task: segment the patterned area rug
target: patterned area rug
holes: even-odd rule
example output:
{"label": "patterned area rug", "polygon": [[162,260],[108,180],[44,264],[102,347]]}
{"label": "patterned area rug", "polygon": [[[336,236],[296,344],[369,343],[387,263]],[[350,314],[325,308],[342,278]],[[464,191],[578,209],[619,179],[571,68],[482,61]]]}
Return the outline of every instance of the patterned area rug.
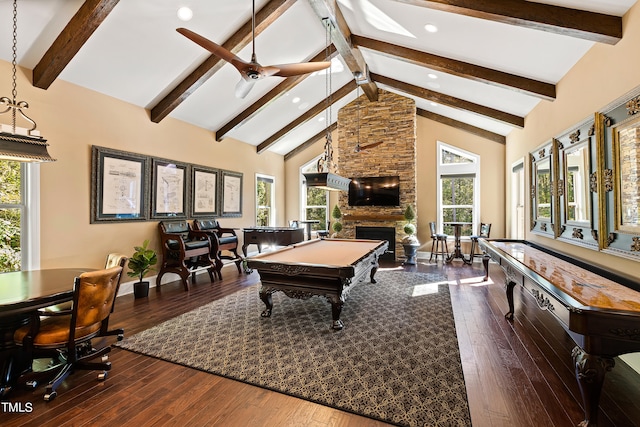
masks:
{"label": "patterned area rug", "polygon": [[315,297],[305,300],[290,299],[280,292],[273,294],[274,307],[271,318],[260,318],[264,305],[258,297],[258,286],[248,288],[163,323],[126,339],[116,345],[123,348],[280,392],[389,423],[406,426],[467,426],[471,424],[449,292],[445,277],[439,274],[409,273],[401,271],[377,271],[377,284],[360,283],[348,294],[341,317],[345,325],[341,331],[331,331],[331,308],[325,298]]}

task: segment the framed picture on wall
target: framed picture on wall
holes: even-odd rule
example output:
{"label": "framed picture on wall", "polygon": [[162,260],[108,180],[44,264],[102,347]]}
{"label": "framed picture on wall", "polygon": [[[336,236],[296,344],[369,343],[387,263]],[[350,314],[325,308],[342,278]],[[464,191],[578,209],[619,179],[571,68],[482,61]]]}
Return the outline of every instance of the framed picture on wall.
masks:
{"label": "framed picture on wall", "polygon": [[210,217],[219,215],[219,199],[218,195],[219,175],[219,170],[202,166],[193,165],[191,168],[191,217]]}
{"label": "framed picture on wall", "polygon": [[91,214],[90,222],[129,221],[143,221],[148,220],[149,185],[148,181],[150,157],[146,156],[92,145],[91,180],[91,204],[90,208]]}
{"label": "framed picture on wall", "polygon": [[222,171],[222,181],[221,185],[222,193],[222,197],[221,216],[226,217],[238,217],[242,216],[242,183],[243,177],[242,173],[227,171]]}
{"label": "framed picture on wall", "polygon": [[152,160],[152,186],[151,209],[151,217],[154,219],[161,219],[170,218],[183,219],[187,217],[188,207],[188,195],[187,191],[189,178],[188,168],[187,164],[169,160],[154,158]]}

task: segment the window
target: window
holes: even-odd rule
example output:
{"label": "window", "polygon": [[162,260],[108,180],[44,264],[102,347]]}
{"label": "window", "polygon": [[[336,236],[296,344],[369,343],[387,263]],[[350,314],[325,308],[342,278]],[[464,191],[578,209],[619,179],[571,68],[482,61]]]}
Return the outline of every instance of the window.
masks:
{"label": "window", "polygon": [[437,148],[438,156],[438,219],[438,226],[440,231],[450,235],[454,234],[454,228],[450,223],[459,222],[469,225],[462,227],[461,236],[468,236],[474,234],[478,227],[479,221],[479,183],[480,157],[472,153],[438,142]]}
{"label": "window", "polygon": [[525,190],[524,167],[524,161],[521,160],[512,166],[511,187],[511,238],[516,239],[524,239],[525,229],[524,217],[525,209]]}
{"label": "window", "polygon": [[29,164],[6,160],[0,160],[0,272],[17,271],[23,269],[39,268],[39,236],[36,231],[39,220],[39,211],[37,202],[39,198],[39,166],[35,164]]}
{"label": "window", "polygon": [[275,197],[274,186],[275,178],[270,176],[256,174],[256,226],[275,226]]}
{"label": "window", "polygon": [[307,188],[304,178],[303,173],[317,172],[317,163],[318,157],[300,168],[301,190],[301,220],[318,220],[319,224],[312,224],[312,230],[325,230],[327,225],[329,212],[328,207],[329,200],[328,191],[313,187]]}

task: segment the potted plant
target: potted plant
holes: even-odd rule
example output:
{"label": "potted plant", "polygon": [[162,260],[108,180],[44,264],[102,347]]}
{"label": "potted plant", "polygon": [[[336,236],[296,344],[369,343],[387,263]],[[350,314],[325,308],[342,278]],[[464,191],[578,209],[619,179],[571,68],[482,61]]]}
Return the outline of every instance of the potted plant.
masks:
{"label": "potted plant", "polygon": [[410,265],[415,265],[417,250],[420,245],[418,240],[415,235],[416,231],[416,227],[413,222],[415,218],[415,214],[412,205],[407,205],[403,215],[406,221],[403,230],[406,235],[403,239],[402,242],[406,259],[403,264]]}
{"label": "potted plant", "polygon": [[154,270],[152,267],[157,263],[157,256],[154,250],[148,248],[149,240],[145,240],[142,246],[134,246],[135,251],[128,262],[128,268],[131,270],[126,274],[131,277],[138,278],[138,282],[134,282],[134,294],[135,298],[147,297],[149,289],[149,281],[142,281],[145,275]]}
{"label": "potted plant", "polygon": [[341,211],[338,205],[335,205],[332,211],[332,218],[335,220],[332,226],[334,233],[331,237],[337,237],[340,232],[342,231],[343,227],[339,220],[341,219],[342,215]]}

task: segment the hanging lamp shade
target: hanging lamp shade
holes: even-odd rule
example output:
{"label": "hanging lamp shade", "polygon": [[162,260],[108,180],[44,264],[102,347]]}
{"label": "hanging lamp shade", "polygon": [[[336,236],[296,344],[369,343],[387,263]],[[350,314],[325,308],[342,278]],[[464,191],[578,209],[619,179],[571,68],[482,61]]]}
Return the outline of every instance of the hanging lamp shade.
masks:
{"label": "hanging lamp shade", "polygon": [[307,173],[303,174],[305,178],[307,187],[312,187],[319,188],[331,191],[348,191],[351,179],[347,178],[328,172],[321,172],[317,173]]}
{"label": "hanging lamp shade", "polygon": [[4,132],[0,132],[0,159],[24,162],[49,162],[56,161],[48,153],[48,144],[46,139],[38,137],[25,136],[17,134],[8,133]]}

